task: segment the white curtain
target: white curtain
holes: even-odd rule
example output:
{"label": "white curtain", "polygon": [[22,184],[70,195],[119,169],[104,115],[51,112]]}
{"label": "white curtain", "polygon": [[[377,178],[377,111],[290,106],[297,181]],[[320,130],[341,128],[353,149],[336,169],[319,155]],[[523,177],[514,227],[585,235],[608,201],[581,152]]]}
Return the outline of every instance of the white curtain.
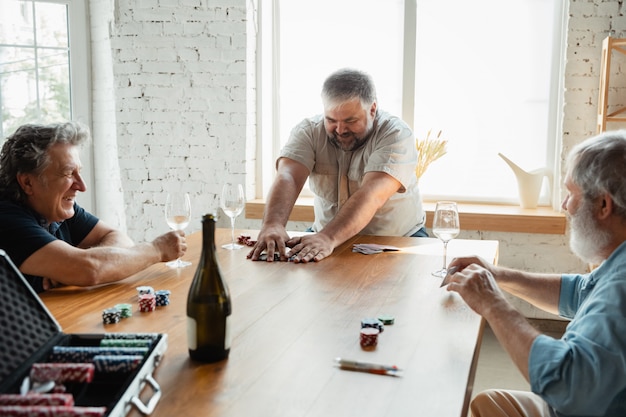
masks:
{"label": "white curtain", "polygon": [[115,228],[126,231],[126,220],[124,210],[124,195],[121,181],[118,154],[116,124],[115,94],[111,42],[111,38],[114,22],[114,0],[89,0],[89,7],[91,41],[92,95],[92,123],[93,149],[95,214],[103,221]]}

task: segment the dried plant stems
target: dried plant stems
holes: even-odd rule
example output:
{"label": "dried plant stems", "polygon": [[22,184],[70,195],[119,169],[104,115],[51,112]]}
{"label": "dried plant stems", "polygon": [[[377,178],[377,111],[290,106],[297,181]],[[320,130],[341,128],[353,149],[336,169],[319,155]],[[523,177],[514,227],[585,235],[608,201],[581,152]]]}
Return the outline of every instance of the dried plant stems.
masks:
{"label": "dried plant stems", "polygon": [[423,175],[431,163],[445,155],[447,151],[446,150],[447,140],[440,139],[442,133],[440,130],[435,138],[431,138],[431,130],[429,130],[425,139],[416,139],[416,148],[418,152],[418,157],[416,171],[416,175],[418,179]]}

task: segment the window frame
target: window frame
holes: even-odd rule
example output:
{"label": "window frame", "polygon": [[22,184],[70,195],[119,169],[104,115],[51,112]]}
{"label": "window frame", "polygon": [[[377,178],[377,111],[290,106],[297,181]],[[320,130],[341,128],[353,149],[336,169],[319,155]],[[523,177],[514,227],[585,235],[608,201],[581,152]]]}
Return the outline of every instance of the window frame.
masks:
{"label": "window frame", "polygon": [[[82,0],[26,0],[30,6],[37,3],[61,4],[66,6],[68,18],[67,22],[68,28],[70,92],[70,118],[75,121],[79,121],[91,128],[91,73],[89,17],[87,2]],[[94,195],[92,191],[94,186],[93,173],[93,152],[92,143],[87,143],[81,151],[81,158],[83,165],[83,178],[87,185],[87,190],[81,197],[81,206],[88,210],[92,209],[94,205]],[[3,132],[3,139],[14,132]]]}

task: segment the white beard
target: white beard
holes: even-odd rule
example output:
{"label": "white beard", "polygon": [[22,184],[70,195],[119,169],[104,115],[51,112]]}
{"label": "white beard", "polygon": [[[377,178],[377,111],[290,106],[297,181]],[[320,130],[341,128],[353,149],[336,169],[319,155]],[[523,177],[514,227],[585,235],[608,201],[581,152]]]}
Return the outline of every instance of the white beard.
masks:
{"label": "white beard", "polygon": [[570,216],[570,248],[579,258],[586,262],[594,264],[600,264],[604,259],[602,253],[604,248],[608,246],[611,240],[611,236],[609,232],[599,228],[593,213],[592,203],[584,200],[575,215]]}

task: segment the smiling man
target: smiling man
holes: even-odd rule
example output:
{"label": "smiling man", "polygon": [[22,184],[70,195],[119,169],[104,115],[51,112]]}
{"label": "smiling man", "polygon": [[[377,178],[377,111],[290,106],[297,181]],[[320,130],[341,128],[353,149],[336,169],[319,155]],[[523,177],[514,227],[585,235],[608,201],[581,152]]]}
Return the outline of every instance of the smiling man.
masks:
{"label": "smiling man", "polygon": [[[413,132],[402,120],[378,109],[375,88],[370,76],[360,71],[349,69],[342,69],[332,74],[325,80],[322,90],[324,114],[304,120],[293,129],[288,142],[282,150],[277,162],[277,174],[268,197],[262,226],[256,245],[247,256],[253,260],[258,260],[262,252],[267,251],[267,261],[274,261],[274,253],[278,253],[283,261],[292,257],[295,262],[319,261],[332,254],[334,248],[356,234],[399,236],[427,236],[424,226],[425,217],[415,174],[417,154]],[[297,198],[307,179],[315,196],[314,203],[315,220],[311,228],[314,234],[291,239],[286,232],[286,224]]]}
{"label": "smiling man", "polygon": [[89,139],[89,131],[81,124],[69,122],[49,125],[23,125],[5,141],[0,154],[0,248],[6,251],[36,291],[40,292],[59,284],[83,286],[97,285],[121,280],[155,263],[176,259],[187,250],[183,231],[170,232],[160,236],[150,243],[136,244],[125,234],[110,227],[80,207],[75,201],[78,193],[85,191],[86,187],[80,172],[79,146]]}

